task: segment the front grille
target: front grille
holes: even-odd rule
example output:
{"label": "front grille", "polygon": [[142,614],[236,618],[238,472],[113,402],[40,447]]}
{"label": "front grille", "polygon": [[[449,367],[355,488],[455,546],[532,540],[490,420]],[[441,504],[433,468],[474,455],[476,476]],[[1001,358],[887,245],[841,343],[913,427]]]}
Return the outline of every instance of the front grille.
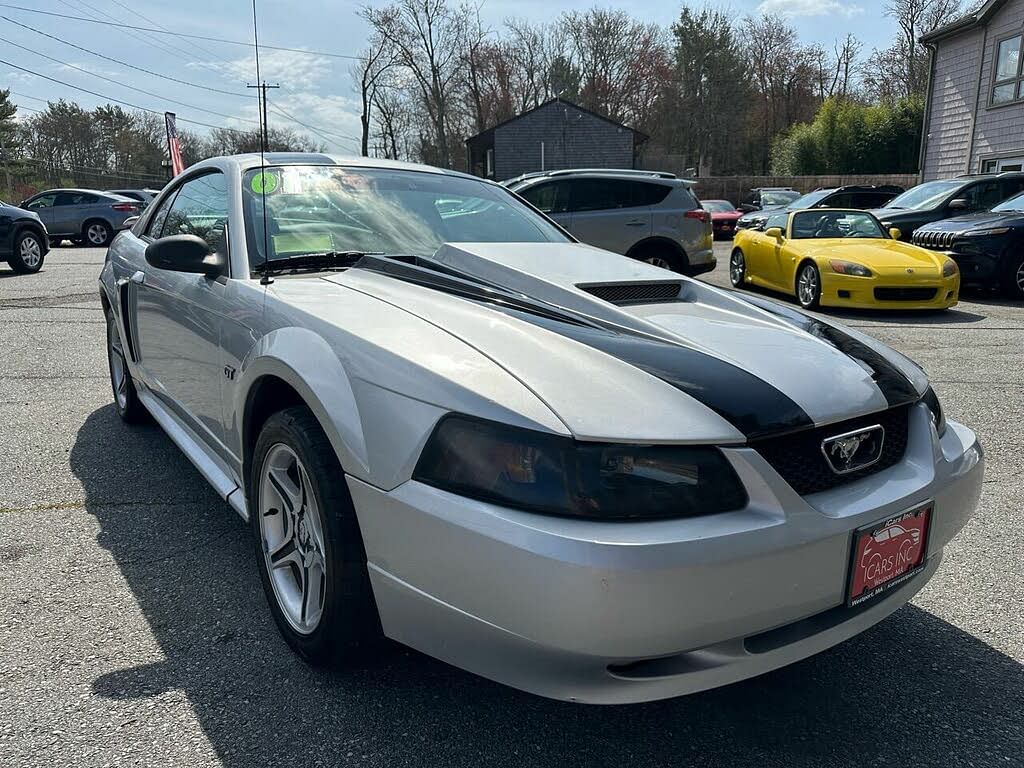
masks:
{"label": "front grille", "polygon": [[677,298],[681,289],[681,283],[677,281],[668,282],[577,285],[580,289],[610,303],[619,304],[656,302],[673,300]]}
{"label": "front grille", "polygon": [[915,245],[935,250],[947,250],[951,249],[957,236],[957,232],[930,232],[917,230],[913,233],[911,242]]}
{"label": "front grille", "polygon": [[937,288],[931,287],[876,287],[874,290],[874,299],[882,301],[927,301],[933,299],[937,293]]}
{"label": "front grille", "polygon": [[[903,457],[907,443],[910,405],[903,405],[878,413],[779,437],[755,441],[750,443],[796,492],[803,495],[825,491],[884,470],[898,463]],[[822,441],[831,437],[875,425],[881,425],[885,431],[881,458],[871,466],[843,475],[835,474],[827,463],[821,447]]]}

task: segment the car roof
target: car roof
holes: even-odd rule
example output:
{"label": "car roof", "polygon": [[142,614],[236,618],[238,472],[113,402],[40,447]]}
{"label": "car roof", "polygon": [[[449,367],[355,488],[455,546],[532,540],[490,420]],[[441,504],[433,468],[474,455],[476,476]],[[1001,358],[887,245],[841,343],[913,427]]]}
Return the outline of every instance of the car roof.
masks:
{"label": "car roof", "polygon": [[370,168],[413,171],[472,179],[486,182],[490,181],[469,174],[422,164],[368,157],[320,153],[280,152],[269,152],[264,154],[252,153],[215,157],[204,160],[189,168],[190,171],[207,167],[220,167],[226,164],[233,164],[243,172],[263,166],[279,167],[291,165],[313,165]]}
{"label": "car roof", "polygon": [[527,173],[504,181],[503,184],[510,185],[556,178],[608,178],[634,180],[674,182],[682,185],[693,186],[697,181],[685,179],[680,179],[674,174],[669,172],[637,169],[587,168],[577,169],[560,169]]}
{"label": "car roof", "polygon": [[34,195],[31,196],[34,197],[40,195],[64,192],[79,193],[84,193],[100,195],[110,194],[109,193],[101,190],[84,188],[54,188],[38,192]]}

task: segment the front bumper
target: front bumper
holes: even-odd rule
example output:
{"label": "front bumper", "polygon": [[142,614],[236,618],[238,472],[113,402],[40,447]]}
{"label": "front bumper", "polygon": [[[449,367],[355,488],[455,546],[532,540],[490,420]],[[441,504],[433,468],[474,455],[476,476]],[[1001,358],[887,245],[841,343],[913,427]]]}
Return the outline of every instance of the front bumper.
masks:
{"label": "front bumper", "polygon": [[[908,601],[937,570],[944,545],[962,528],[978,503],[984,459],[974,433],[953,421],[939,442],[924,405],[913,409],[905,460],[890,469],[827,492],[800,498],[752,448],[725,451],[749,490],[750,502],[744,510],[702,518],[635,523],[603,523],[543,517],[466,499],[411,481],[388,493],[349,477],[368,557],[371,580],[385,633],[398,641],[483,676],[548,697],[595,703],[630,703],[687,694],[754,676],[817,653],[866,629]],[[858,609],[845,609],[844,602],[852,530],[930,499],[935,503],[926,570],[879,601]]]}
{"label": "front bumper", "polygon": [[[926,309],[936,310],[950,308],[958,303],[960,282],[958,276],[946,278],[927,278],[910,282],[903,276],[880,275],[873,277],[859,277],[823,271],[821,275],[822,283],[821,306],[863,309]],[[934,298],[925,300],[887,300],[876,298],[875,287],[890,288],[935,288]]]}

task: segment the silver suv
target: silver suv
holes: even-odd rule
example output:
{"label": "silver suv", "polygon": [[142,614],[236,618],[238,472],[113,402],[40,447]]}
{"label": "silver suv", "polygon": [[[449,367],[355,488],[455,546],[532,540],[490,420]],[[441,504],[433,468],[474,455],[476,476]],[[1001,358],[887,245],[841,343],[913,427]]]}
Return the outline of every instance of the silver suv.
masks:
{"label": "silver suv", "polygon": [[94,247],[103,247],[108,245],[118,230],[122,229],[126,220],[139,214],[143,207],[141,202],[115,194],[86,189],[59,189],[42,192],[20,203],[19,207],[29,210],[39,215],[49,234],[51,247],[57,245],[64,239]]}
{"label": "silver suv", "polygon": [[711,218],[692,192],[693,182],[679,179],[671,173],[647,171],[600,169],[573,169],[528,174],[503,183],[562,226],[583,242],[682,273],[694,275],[713,270],[716,264]]}

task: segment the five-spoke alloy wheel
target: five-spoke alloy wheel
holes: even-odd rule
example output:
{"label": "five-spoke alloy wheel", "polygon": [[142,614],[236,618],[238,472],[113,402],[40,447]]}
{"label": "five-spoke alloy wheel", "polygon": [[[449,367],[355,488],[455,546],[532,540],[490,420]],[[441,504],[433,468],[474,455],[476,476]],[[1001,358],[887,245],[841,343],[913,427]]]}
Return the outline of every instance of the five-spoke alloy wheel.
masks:
{"label": "five-spoke alloy wheel", "polygon": [[741,249],[737,248],[732,251],[730,256],[729,267],[729,275],[731,284],[737,288],[742,287],[745,282],[746,274],[745,258]]}
{"label": "five-spoke alloy wheel", "polygon": [[109,308],[106,313],[108,365],[115,406],[119,416],[126,422],[135,423],[144,419],[147,412],[138,397],[135,385],[128,367],[124,346],[115,316]]}
{"label": "five-spoke alloy wheel", "polygon": [[38,272],[42,267],[46,250],[43,238],[30,229],[20,233],[15,240],[13,252],[9,258],[9,264],[14,271],[21,274],[28,274]]}
{"label": "five-spoke alloy wheel", "polygon": [[813,263],[807,262],[800,268],[797,278],[796,293],[799,304],[806,309],[814,309],[819,305],[821,294],[821,280],[819,271]]}

